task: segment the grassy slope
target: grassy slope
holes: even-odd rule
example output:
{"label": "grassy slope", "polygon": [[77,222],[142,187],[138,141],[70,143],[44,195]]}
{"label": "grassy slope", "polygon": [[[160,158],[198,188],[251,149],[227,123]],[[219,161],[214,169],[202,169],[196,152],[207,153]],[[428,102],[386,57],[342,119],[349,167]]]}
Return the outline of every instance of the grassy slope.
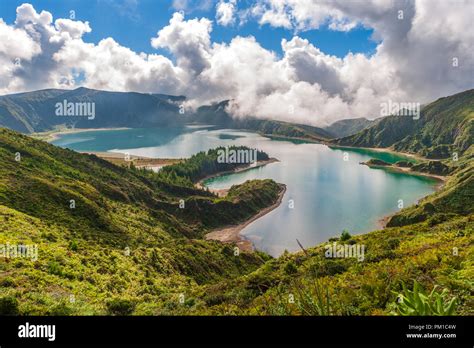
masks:
{"label": "grassy slope", "polygon": [[[400,292],[402,281],[411,287],[415,278],[430,291],[436,284],[449,290],[450,296],[458,296],[459,302],[456,314],[462,315],[473,314],[474,303],[472,301],[474,270],[474,250],[473,243],[474,221],[472,213],[469,217],[459,216],[440,224],[424,223],[402,227],[390,228],[355,237],[340,244],[353,242],[365,245],[365,261],[359,262],[353,258],[331,259],[325,258],[323,246],[308,249],[306,253],[286,254],[277,259],[271,260],[254,272],[235,280],[209,285],[203,299],[209,306],[207,313],[217,314],[232,313],[239,314],[292,315],[386,315],[392,312],[397,295],[391,291]],[[457,248],[458,256],[454,255],[453,248]],[[294,303],[290,303],[291,295],[294,299]]]}
{"label": "grassy slope", "polygon": [[333,138],[333,134],[322,128],[285,122],[248,117],[242,118],[234,118],[225,110],[229,101],[224,101],[219,103],[199,107],[196,113],[187,118],[189,122],[196,122],[217,125],[228,128],[251,130],[261,134],[289,138],[306,139],[312,141],[321,141]]}
{"label": "grassy slope", "polygon": [[[382,120],[376,125],[342,141],[344,145],[371,147],[386,147],[395,145],[395,149],[423,154],[433,153],[434,146],[456,149],[462,154],[458,160],[447,159],[441,163],[449,169],[450,176],[441,190],[423,199],[417,204],[402,210],[391,218],[386,229],[354,237],[349,240],[337,240],[338,244],[355,243],[365,246],[365,260],[361,262],[351,258],[333,259],[324,257],[324,244],[296,254],[285,254],[279,258],[267,262],[255,272],[229,282],[209,285],[203,300],[210,306],[207,313],[220,314],[225,313],[279,315],[297,314],[316,315],[386,315],[394,312],[397,295],[402,289],[402,281],[411,287],[415,279],[430,291],[437,285],[449,291],[449,296],[458,298],[457,315],[472,315],[474,311],[473,295],[474,291],[474,161],[474,150],[472,132],[472,105],[474,90],[451,97],[443,98],[427,106],[424,110],[424,125],[420,128],[416,128],[412,119],[405,117],[389,117]],[[417,170],[430,171],[433,163],[423,161],[414,166]]]}
{"label": "grassy slope", "polygon": [[277,259],[271,260],[254,272],[236,279],[208,285],[202,299],[209,307],[205,313],[212,314],[307,315],[386,315],[394,313],[397,296],[402,290],[402,282],[411,287],[415,279],[430,291],[435,285],[448,290],[449,296],[458,298],[457,315],[472,315],[474,311],[474,208],[474,165],[469,149],[465,156],[461,158],[454,173],[441,190],[425,198],[416,205],[402,210],[390,219],[388,228],[358,236],[353,236],[349,240],[333,239],[328,243],[349,244],[355,243],[365,246],[365,260],[360,262],[352,258],[325,258],[324,244],[307,250],[292,254],[287,253]]}
{"label": "grassy slope", "polygon": [[[473,223],[473,156],[472,137],[465,137],[467,127],[460,122],[455,138],[433,137],[434,141],[424,140],[415,152],[432,151],[433,142],[454,142],[441,145],[463,149],[461,159],[449,165],[453,172],[443,189],[395,215],[386,229],[355,237],[339,243],[358,243],[366,246],[365,261],[325,258],[322,245],[294,254],[286,254],[275,260],[262,254],[234,256],[232,247],[183,237],[200,237],[204,229],[243,219],[253,211],[252,205],[264,206],[273,199],[278,186],[271,181],[254,181],[233,189],[227,199],[219,199],[188,187],[173,186],[141,172],[118,168],[93,157],[88,158],[38,142],[3,131],[1,159],[9,176],[2,176],[0,198],[1,206],[8,237],[3,241],[41,242],[47,256],[36,264],[30,260],[17,259],[5,264],[5,276],[1,280],[3,294],[20,298],[20,311],[24,313],[56,313],[61,310],[70,313],[226,314],[390,314],[403,281],[410,285],[415,278],[430,291],[437,284],[459,299],[457,314],[472,314],[474,306],[472,302],[474,270]],[[61,206],[55,197],[63,197],[64,193],[77,195],[85,205],[81,224],[64,209],[52,209]],[[25,162],[31,157],[32,164],[18,170],[11,157],[19,147],[25,154]],[[390,129],[380,129],[376,137],[392,139],[397,129],[404,132],[403,118],[400,127],[390,123]],[[34,188],[35,192],[45,192],[41,196],[46,202],[36,201],[30,206],[25,198]],[[94,212],[104,219],[104,230],[93,230]],[[82,298],[73,304],[66,301],[59,307],[57,298],[66,299],[71,292]],[[450,112],[459,115],[456,110],[468,110],[468,106],[454,103]],[[175,204],[178,198],[185,198],[187,209],[179,210]],[[123,246],[131,244],[132,257],[123,257]],[[31,207],[38,207],[53,214],[53,220]],[[179,293],[185,293],[185,304],[178,303]],[[88,275],[89,271],[94,276],[85,282],[79,279]],[[36,179],[37,173],[48,173],[48,177]],[[437,114],[451,115],[443,107]],[[119,229],[108,231],[111,222]],[[77,249],[70,245],[72,240],[77,241]],[[15,187],[23,190],[21,194],[14,193]],[[121,300],[110,304],[110,298]],[[60,187],[61,195],[54,194]],[[296,301],[289,302],[290,295]]]}
{"label": "grassy slope", "polygon": [[[252,130],[264,134],[296,138],[304,138],[315,141],[330,139],[333,135],[321,128],[276,121],[251,118],[235,119],[225,111],[228,101],[200,107],[196,112],[187,112],[182,116],[179,111],[179,106],[186,97],[129,92],[125,93],[94,90],[83,88],[78,88],[74,90],[57,90],[51,89],[4,96],[0,96],[0,127],[5,127],[25,133],[42,132],[65,126],[79,128],[142,127],[157,127],[182,125],[188,122],[197,122],[231,128]],[[95,118],[90,120],[85,117],[59,117],[55,115],[55,103],[62,103],[65,99],[69,102],[95,102],[96,114]]]}
{"label": "grassy slope", "polygon": [[469,147],[474,137],[474,90],[469,90],[449,97],[441,98],[434,102],[429,104],[422,109],[420,118],[415,121],[412,117],[400,116],[391,116],[381,119],[377,124],[354,135],[333,141],[339,145],[365,147],[391,147],[397,151],[416,153],[429,158],[444,158],[451,157],[453,152],[464,153]]}
{"label": "grassy slope", "polygon": [[[2,163],[0,181],[0,218],[2,230],[0,244],[39,244],[39,257],[37,261],[24,258],[2,259],[0,263],[0,309],[4,314],[10,308],[13,312],[27,314],[93,314],[120,313],[153,314],[174,313],[193,305],[191,298],[204,284],[245,274],[256,269],[269,257],[261,253],[234,255],[234,251],[230,246],[198,239],[211,228],[247,219],[262,208],[275,203],[280,187],[271,180],[253,181],[234,187],[228,198],[218,198],[205,191],[164,183],[155,173],[118,167],[98,158],[64,150],[5,129],[0,129],[0,159]],[[189,301],[180,308],[178,298],[182,292]],[[14,299],[20,304],[11,309],[7,304]],[[185,200],[185,209],[179,209],[179,199]],[[67,300],[72,293],[77,298],[73,304]],[[76,208],[70,209],[70,198],[75,200]],[[21,153],[21,161],[15,161],[15,153]],[[131,256],[124,255],[127,247]]]}
{"label": "grassy slope", "polygon": [[400,226],[427,220],[428,219],[443,221],[449,219],[452,214],[465,215],[471,214],[474,210],[474,163],[473,158],[474,150],[474,146],[471,146],[464,156],[452,167],[454,171],[445,184],[443,189],[423,199],[417,204],[403,210],[389,220],[388,226]]}
{"label": "grassy slope", "polygon": [[352,135],[357,133],[373,125],[378,121],[374,120],[369,120],[365,118],[358,118],[354,119],[345,119],[334,122],[329,126],[323,128],[328,132],[335,138],[340,138]]}

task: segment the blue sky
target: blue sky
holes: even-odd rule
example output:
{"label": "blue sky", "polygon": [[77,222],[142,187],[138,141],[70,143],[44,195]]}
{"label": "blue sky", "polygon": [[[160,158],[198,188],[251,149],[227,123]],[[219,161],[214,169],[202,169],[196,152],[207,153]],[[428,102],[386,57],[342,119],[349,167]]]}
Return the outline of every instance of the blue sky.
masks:
{"label": "blue sky", "polygon": [[[69,0],[65,1],[51,0],[31,0],[27,1],[7,0],[1,0],[0,9],[0,16],[9,24],[14,23],[16,7],[25,2],[31,3],[38,12],[45,10],[52,13],[54,19],[61,18],[68,18],[71,10],[75,10],[76,20],[89,21],[92,32],[84,35],[84,41],[96,43],[105,37],[111,37],[124,46],[128,47],[137,52],[169,54],[164,51],[157,51],[151,47],[150,40],[162,28],[167,25],[172,15],[177,10],[173,6],[173,0],[136,0],[136,5],[134,0]],[[201,5],[206,1],[191,1],[191,5],[185,12],[186,18],[205,17],[214,21],[211,37],[214,42],[230,42],[232,38],[238,35],[243,36],[253,35],[263,47],[281,54],[281,38],[291,39],[295,33],[291,30],[276,28],[266,25],[261,26],[254,20],[249,20],[246,24],[224,27],[215,23],[215,7],[216,1],[206,8]],[[325,27],[318,30],[311,30],[297,33],[299,36],[308,40],[327,54],[343,57],[349,52],[362,53],[369,55],[373,54],[377,43],[371,39],[372,29],[367,29],[360,26],[348,32],[333,31]],[[240,8],[247,6],[253,2],[244,0],[237,3]]]}
{"label": "blue sky", "polygon": [[[322,126],[338,119],[354,117],[378,117],[381,104],[387,101],[425,103],[472,87],[474,35],[468,29],[472,24],[472,13],[467,5],[455,0],[369,2],[365,0],[336,1],[278,0],[32,0],[28,4],[20,0],[0,0],[0,25],[0,95],[49,88],[69,89],[80,86],[102,90],[186,95],[190,108],[232,98],[231,113],[240,117],[251,116]],[[281,46],[282,38],[287,40],[284,55]],[[51,23],[50,12],[55,20],[61,19],[57,25]],[[70,11],[75,11],[75,20],[70,20]],[[213,45],[213,43],[228,43],[233,40],[230,45]],[[18,24],[14,25],[18,6]],[[305,28],[296,33],[293,28]]]}

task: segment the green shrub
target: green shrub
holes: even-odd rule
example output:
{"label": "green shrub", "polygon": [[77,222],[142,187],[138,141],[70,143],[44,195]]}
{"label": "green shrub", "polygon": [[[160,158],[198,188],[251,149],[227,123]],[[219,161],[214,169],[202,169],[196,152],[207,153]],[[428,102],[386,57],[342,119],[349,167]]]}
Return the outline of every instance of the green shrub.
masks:
{"label": "green shrub", "polygon": [[13,279],[10,277],[6,277],[0,281],[0,286],[3,287],[14,287],[16,285],[14,279]]}
{"label": "green shrub", "polygon": [[52,307],[50,312],[49,315],[58,316],[69,316],[73,313],[72,308],[69,307],[67,303],[63,302],[60,303]]}
{"label": "green shrub", "polygon": [[340,241],[345,241],[350,239],[353,237],[350,234],[347,230],[343,230],[340,238]]}
{"label": "green shrub", "polygon": [[78,245],[76,240],[71,240],[69,244],[69,249],[72,251],[77,251],[78,249]]}
{"label": "green shrub", "polygon": [[326,259],[328,260],[320,261],[316,262],[310,265],[310,270],[311,274],[315,277],[334,276],[334,275],[343,273],[347,270],[347,266],[345,265],[343,260],[336,260]]}
{"label": "green shrub", "polygon": [[409,290],[404,283],[402,283],[403,291],[402,293],[398,294],[396,305],[397,314],[405,316],[424,316],[428,315],[443,316],[454,315],[457,304],[457,298],[455,297],[448,299],[448,291],[446,288],[440,293],[436,291],[438,287],[436,285],[428,296],[422,286],[415,280],[414,283],[413,290]]}
{"label": "green shrub", "polygon": [[297,273],[297,268],[296,264],[293,261],[289,261],[284,267],[284,269],[285,273],[289,275]]}
{"label": "green shrub", "polygon": [[400,244],[400,239],[398,238],[391,238],[387,240],[387,245],[388,249],[392,250],[398,248]]}
{"label": "green shrub", "polygon": [[62,268],[60,264],[56,261],[50,261],[48,264],[48,271],[51,275],[52,274],[60,276],[62,275]]}
{"label": "green shrub", "polygon": [[117,315],[121,316],[130,315],[132,314],[135,308],[136,304],[132,301],[128,299],[115,298],[106,303],[108,313],[112,315]]}
{"label": "green shrub", "polygon": [[0,315],[17,315],[19,314],[18,307],[18,301],[15,297],[11,296],[7,297],[0,298]]}

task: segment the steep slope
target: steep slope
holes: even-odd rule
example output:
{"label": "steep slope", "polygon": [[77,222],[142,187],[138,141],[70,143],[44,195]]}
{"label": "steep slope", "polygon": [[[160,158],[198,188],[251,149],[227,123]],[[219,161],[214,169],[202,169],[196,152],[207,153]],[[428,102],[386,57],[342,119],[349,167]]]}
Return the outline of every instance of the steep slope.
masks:
{"label": "steep slope", "polygon": [[[455,315],[472,315],[474,308],[472,300],[472,279],[474,271],[474,220],[472,214],[467,217],[458,216],[444,221],[419,223],[401,227],[393,227],[346,239],[336,237],[319,246],[309,248],[297,253],[283,255],[277,259],[269,260],[257,270],[245,276],[215,284],[209,284],[201,298],[208,306],[206,313],[210,314],[265,315],[400,315],[396,310],[398,294],[403,291],[402,283],[412,290],[415,280],[422,284],[428,295],[436,285],[435,292],[440,293],[446,289],[447,295],[443,302],[445,303],[456,297]],[[360,261],[353,257],[326,257],[327,246],[332,247],[334,242],[338,245],[352,245],[364,247],[364,259]]]}
{"label": "steep slope", "polygon": [[[472,299],[474,268],[474,177],[473,147],[460,159],[455,172],[441,190],[425,198],[415,205],[402,210],[391,218],[387,228],[362,235],[354,236],[343,232],[340,237],[330,238],[328,242],[293,254],[286,253],[277,259],[272,259],[250,274],[228,281],[208,285],[202,300],[208,305],[207,314],[225,314],[270,315],[382,315],[401,314],[397,311],[398,295],[403,292],[403,283],[411,290],[415,281],[423,285],[428,295],[433,289],[435,293],[447,292],[440,301],[445,304],[456,298],[455,315],[472,315],[474,308]],[[327,249],[335,246],[354,246],[362,251],[361,258],[342,256],[327,256]],[[432,298],[429,303],[435,305]]]}
{"label": "steep slope", "polygon": [[[155,94],[112,92],[94,90],[81,87],[74,90],[44,90],[10,95],[0,96],[0,126],[5,127],[25,133],[39,132],[51,130],[58,126],[85,128],[128,127],[132,128],[174,126],[186,123],[200,123],[216,125],[221,127],[250,130],[269,135],[297,138],[304,138],[317,141],[333,138],[333,135],[321,128],[269,120],[263,120],[250,117],[239,119],[234,118],[225,111],[228,101],[200,107],[195,111],[185,110],[182,114],[180,107],[186,97]],[[94,103],[95,113],[94,117],[82,116],[56,116],[56,104],[65,102],[74,104],[87,102]]]}
{"label": "steep slope", "polygon": [[212,124],[228,128],[250,130],[258,132],[264,135],[305,139],[315,141],[323,141],[334,137],[331,133],[322,128],[279,121],[259,119],[252,117],[239,118],[233,117],[225,110],[229,101],[224,101],[219,103],[199,107],[195,113],[188,117],[189,122],[195,122],[208,124]]}
{"label": "steep slope", "polygon": [[401,212],[391,217],[386,226],[402,226],[428,220],[438,222],[449,220],[452,215],[466,215],[471,214],[474,210],[474,146],[473,144],[452,168],[453,174],[449,177],[442,190],[439,191],[421,200],[415,205],[402,210]]}
{"label": "steep slope", "polygon": [[[0,227],[0,245],[3,257],[0,266],[0,314],[171,314],[193,307],[192,292],[199,292],[203,284],[242,275],[254,270],[269,257],[261,253],[245,254],[235,257],[232,246],[202,240],[201,236],[213,228],[245,220],[264,207],[273,204],[278,198],[279,186],[271,180],[250,181],[236,187],[228,198],[218,198],[208,192],[162,180],[154,172],[119,167],[91,155],[85,155],[56,147],[6,129],[0,129]],[[19,245],[38,245],[37,259],[26,257],[5,258],[5,248],[12,249]],[[184,306],[179,299],[181,294],[187,297]],[[76,298],[70,302],[71,294]]]}
{"label": "steep slope", "polygon": [[466,151],[472,143],[474,138],[474,89],[442,98],[423,107],[419,119],[405,116],[390,116],[382,119],[374,125],[354,135],[335,140],[334,143],[345,146],[368,147],[390,147],[397,151],[416,153],[429,158],[447,158],[453,156],[454,151],[460,155]]}
{"label": "steep slope", "polygon": [[[57,125],[73,126],[79,128],[110,127],[146,127],[182,124],[182,118],[178,107],[185,98],[156,94],[128,93],[100,91],[84,88],[78,88],[74,90],[45,90],[4,96],[0,96],[0,125],[5,127],[26,133],[50,130]],[[87,102],[95,104],[95,113],[94,117],[80,116],[56,116],[56,104],[66,102],[70,103],[80,103]]]}
{"label": "steep slope", "polygon": [[369,120],[365,118],[358,118],[354,119],[345,119],[334,122],[329,126],[323,128],[328,132],[335,138],[341,138],[355,134],[369,127],[374,125],[378,120]]}

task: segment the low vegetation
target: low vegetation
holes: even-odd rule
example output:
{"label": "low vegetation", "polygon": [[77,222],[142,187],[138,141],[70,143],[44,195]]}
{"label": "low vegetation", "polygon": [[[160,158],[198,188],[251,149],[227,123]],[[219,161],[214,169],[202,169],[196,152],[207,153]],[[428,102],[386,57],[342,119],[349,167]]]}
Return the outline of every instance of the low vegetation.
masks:
{"label": "low vegetation", "polygon": [[[150,171],[120,167],[91,155],[84,155],[47,144],[5,129],[0,129],[0,159],[2,163],[0,181],[0,246],[38,245],[37,259],[29,257],[1,258],[0,263],[0,309],[2,314],[70,315],[75,314],[171,314],[202,306],[202,302],[195,300],[206,284],[237,277],[254,271],[270,257],[262,253],[243,253],[236,257],[231,246],[200,239],[213,228],[245,220],[276,201],[280,190],[279,185],[270,180],[252,181],[233,187],[226,198],[219,198],[205,191],[161,180],[159,175]],[[183,307],[179,300],[185,298]]]}
{"label": "low vegetation", "polygon": [[[183,162],[167,166],[160,170],[158,176],[160,180],[185,186],[193,186],[194,183],[206,177],[220,173],[232,171],[241,167],[246,167],[250,165],[250,159],[255,160],[254,158],[249,158],[254,155],[248,155],[255,151],[257,161],[264,161],[270,158],[265,152],[256,150],[243,146],[231,146],[226,149],[225,147],[220,147],[203,152],[199,152]],[[247,155],[241,155],[246,158],[248,162],[240,161],[219,161],[219,155],[227,152],[236,154],[235,158],[242,153]]]}
{"label": "low vegetation", "polygon": [[[382,124],[396,121],[388,117],[350,138],[352,145],[389,146],[434,157],[456,150],[458,157],[449,156],[440,161],[423,160],[412,164],[398,163],[398,166],[448,175],[446,182],[439,191],[400,211],[390,218],[385,229],[355,236],[348,231],[335,231],[329,242],[363,248],[363,258],[347,257],[327,257],[324,244],[275,258],[260,252],[236,252],[233,245],[203,240],[203,235],[213,229],[243,221],[277,201],[281,186],[271,180],[254,180],[232,187],[224,198],[193,186],[195,181],[223,170],[234,169],[236,165],[224,166],[215,163],[216,149],[203,153],[156,173],[141,169],[120,167],[92,155],[82,155],[0,128],[0,246],[38,245],[38,257],[0,258],[0,314],[11,315],[391,315],[474,315],[474,267],[474,170],[472,138],[472,90],[442,99],[422,109],[423,128],[407,129],[407,117],[393,128],[380,128]],[[442,125],[439,114],[454,118]],[[269,157],[260,152],[261,159]]]}

